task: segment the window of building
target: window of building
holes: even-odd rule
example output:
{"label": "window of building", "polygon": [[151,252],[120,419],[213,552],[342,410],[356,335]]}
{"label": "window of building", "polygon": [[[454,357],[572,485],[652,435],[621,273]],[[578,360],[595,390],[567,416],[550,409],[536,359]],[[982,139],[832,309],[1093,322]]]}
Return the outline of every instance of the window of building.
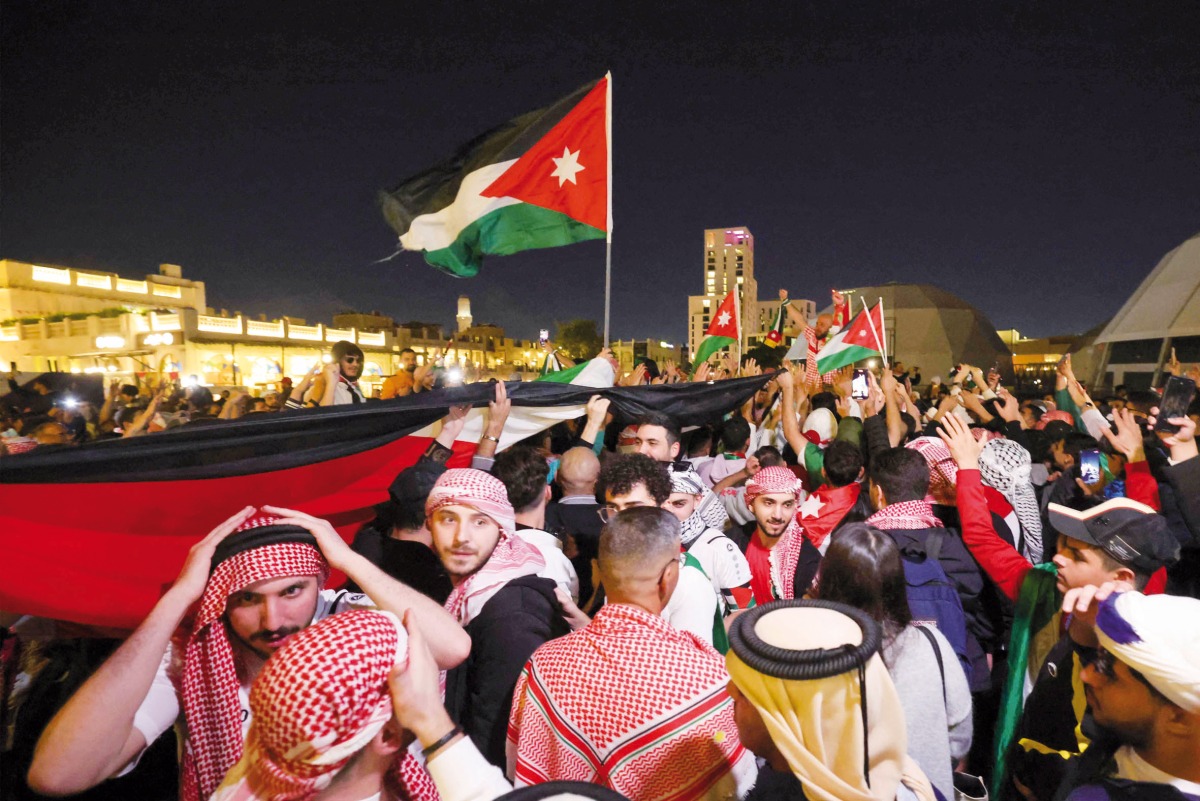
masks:
{"label": "window of building", "polygon": [[1111,347],[1109,363],[1116,364],[1157,363],[1163,343],[1163,339],[1146,339],[1112,343]]}

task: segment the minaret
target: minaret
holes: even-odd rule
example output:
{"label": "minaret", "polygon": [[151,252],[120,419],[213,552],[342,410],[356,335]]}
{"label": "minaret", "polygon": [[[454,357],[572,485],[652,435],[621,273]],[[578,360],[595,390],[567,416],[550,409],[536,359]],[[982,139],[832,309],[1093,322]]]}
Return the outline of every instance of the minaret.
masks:
{"label": "minaret", "polygon": [[471,327],[473,320],[470,309],[470,301],[468,296],[460,296],[458,299],[458,311],[456,319],[457,325],[457,330],[460,334]]}

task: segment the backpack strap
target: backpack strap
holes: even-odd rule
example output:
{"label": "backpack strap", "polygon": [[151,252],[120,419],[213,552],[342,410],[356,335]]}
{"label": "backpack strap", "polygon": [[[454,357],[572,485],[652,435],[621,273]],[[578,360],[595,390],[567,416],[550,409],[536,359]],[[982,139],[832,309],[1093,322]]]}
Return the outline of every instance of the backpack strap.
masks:
{"label": "backpack strap", "polygon": [[930,530],[925,542],[925,551],[928,558],[938,561],[939,559],[945,535],[943,529],[934,528]]}
{"label": "backpack strap", "polygon": [[942,683],[944,703],[946,702],[947,695],[943,659],[940,648],[934,635],[924,626],[920,625],[915,626],[928,641],[933,651],[937,661]]}

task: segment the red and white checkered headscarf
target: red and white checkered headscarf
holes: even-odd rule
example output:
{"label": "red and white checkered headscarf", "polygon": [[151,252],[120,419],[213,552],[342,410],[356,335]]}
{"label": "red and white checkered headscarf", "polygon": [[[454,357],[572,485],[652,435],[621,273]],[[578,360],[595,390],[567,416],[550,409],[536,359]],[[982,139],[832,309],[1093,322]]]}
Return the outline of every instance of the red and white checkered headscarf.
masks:
{"label": "red and white checkered headscarf", "polygon": [[958,467],[945,443],[939,437],[920,437],[904,446],[921,453],[929,468],[930,480],[926,501],[942,505],[953,506],[956,501],[956,486]]}
{"label": "red and white checkered headscarf", "polygon": [[783,466],[763,467],[751,478],[745,483],[744,499],[748,508],[758,496],[766,494],[791,494],[799,500],[800,488],[800,482],[791,470]]}
{"label": "red and white checkered headscarf", "polygon": [[438,480],[426,501],[426,515],[430,516],[439,508],[449,505],[460,505],[472,508],[486,515],[496,522],[500,530],[500,538],[490,557],[479,570],[455,587],[445,603],[445,608],[464,626],[479,613],[489,599],[508,582],[518,577],[539,573],[547,566],[544,559],[534,547],[515,535],[515,515],[503,482],[486,472],[468,468],[448,469]]}
{"label": "red and white checkered headscarf", "polygon": [[[224,801],[305,801],[328,787],[340,771],[394,716],[387,680],[394,666],[407,660],[407,633],[394,615],[385,611],[353,610],[328,617],[296,635],[268,661],[252,686],[250,697],[252,721],[243,756],[223,782],[219,796]],[[432,780],[410,754],[400,754],[391,776],[404,798],[431,798]]]}
{"label": "red and white checkered headscarf", "polygon": [[[328,563],[316,548],[306,543],[286,542],[267,545],[238,553],[219,564],[209,578],[185,650],[182,680],[182,698],[188,734],[183,760],[182,795],[184,801],[203,801],[211,795],[228,771],[241,757],[243,748],[241,715],[238,697],[239,685],[232,646],[222,621],[229,596],[256,582],[287,577],[316,577],[322,587],[329,573]],[[274,524],[278,517],[260,513],[239,525],[238,532]]]}

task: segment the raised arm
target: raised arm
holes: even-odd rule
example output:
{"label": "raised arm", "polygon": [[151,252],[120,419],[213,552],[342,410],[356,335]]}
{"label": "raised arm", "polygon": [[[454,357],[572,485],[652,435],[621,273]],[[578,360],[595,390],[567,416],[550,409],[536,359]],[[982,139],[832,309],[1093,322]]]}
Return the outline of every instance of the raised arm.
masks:
{"label": "raised arm", "polygon": [[1010,599],[1015,600],[1025,576],[1032,567],[1013,547],[1002,539],[994,530],[982,485],[979,469],[979,456],[987,442],[975,439],[968,427],[951,414],[943,420],[939,436],[946,444],[959,469],[957,479],[957,501],[964,544],[984,571]]}
{"label": "raised arm", "polygon": [[[45,795],[78,794],[119,772],[148,745],[145,736],[133,725],[136,713],[149,694],[172,637],[189,608],[201,597],[207,584],[213,553],[218,543],[231,533],[255,510],[249,506],[218,526],[191,549],[178,578],[132,635],[84,683],[50,721],[38,741],[28,776],[29,787]],[[173,688],[167,688],[169,703],[177,703]]]}

